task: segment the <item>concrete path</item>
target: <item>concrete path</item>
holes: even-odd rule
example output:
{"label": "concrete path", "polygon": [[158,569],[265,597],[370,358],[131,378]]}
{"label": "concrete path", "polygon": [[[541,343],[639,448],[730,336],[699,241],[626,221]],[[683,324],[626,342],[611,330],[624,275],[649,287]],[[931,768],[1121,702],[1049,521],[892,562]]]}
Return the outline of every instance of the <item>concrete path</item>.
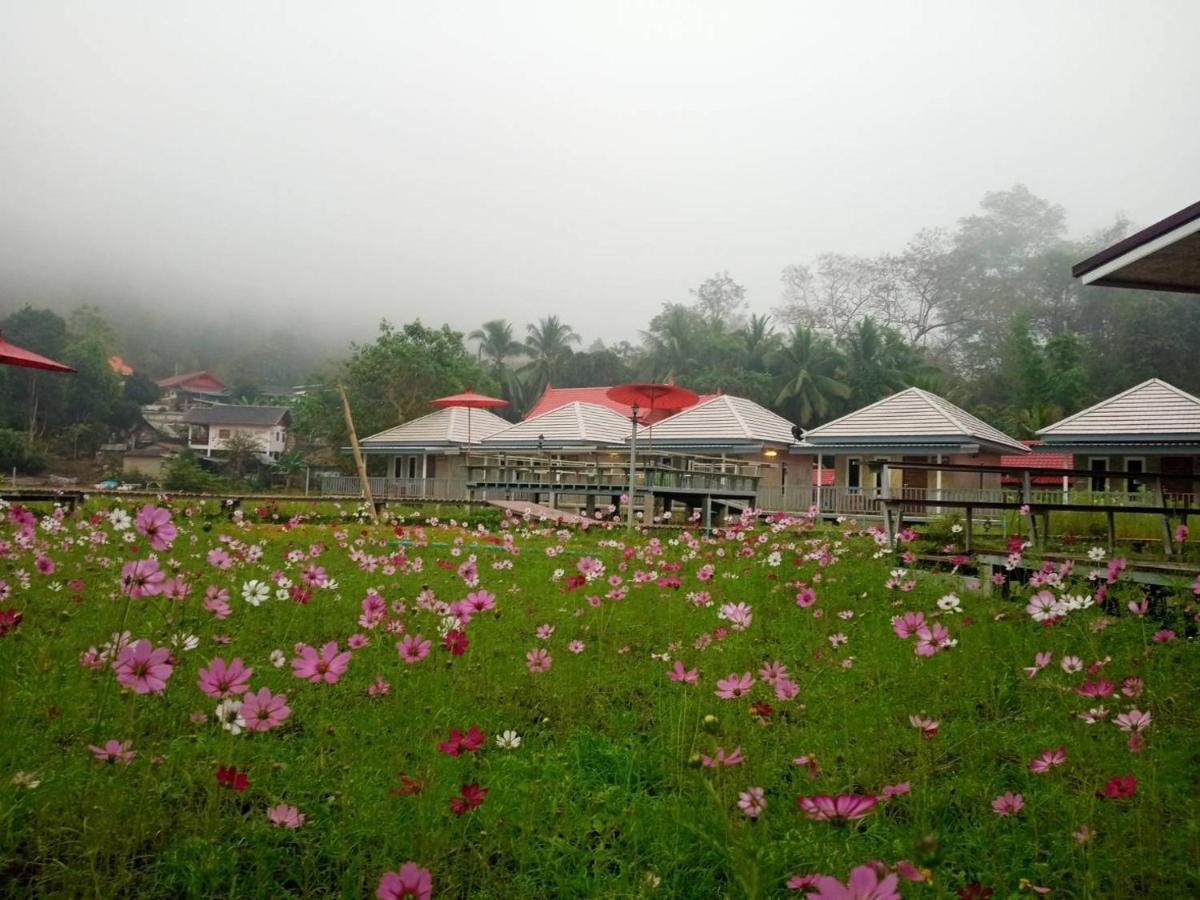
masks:
{"label": "concrete path", "polygon": [[583,523],[583,517],[575,513],[554,509],[550,507],[528,501],[512,500],[488,500],[487,504],[510,511],[517,516],[523,516],[528,514],[535,519],[544,519],[576,525]]}

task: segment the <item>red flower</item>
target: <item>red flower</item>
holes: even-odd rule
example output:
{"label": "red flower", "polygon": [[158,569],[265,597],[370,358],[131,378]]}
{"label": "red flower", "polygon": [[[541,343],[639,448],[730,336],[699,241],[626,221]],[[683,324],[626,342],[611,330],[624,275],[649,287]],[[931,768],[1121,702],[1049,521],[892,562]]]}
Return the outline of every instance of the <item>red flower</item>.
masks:
{"label": "red flower", "polygon": [[248,785],[248,778],[247,774],[243,772],[239,772],[235,766],[218,767],[216,778],[219,784],[222,784],[236,791],[243,791]]}
{"label": "red flower", "polygon": [[460,790],[460,796],[451,798],[450,803],[451,810],[458,815],[462,815],[479,807],[488,793],[488,788],[481,788],[478,783],[462,784]]}
{"label": "red flower", "polygon": [[0,636],[3,636],[17,627],[23,619],[23,613],[17,611],[15,607],[11,607],[7,610],[0,610]]}
{"label": "red flower", "polygon": [[1135,775],[1130,774],[1122,776],[1114,776],[1107,782],[1101,790],[1096,792],[1095,796],[1099,798],[1120,799],[1133,796],[1137,789],[1137,781]]}
{"label": "red flower", "polygon": [[992,897],[994,890],[992,887],[982,887],[978,882],[973,882],[960,889],[956,893],[958,900],[987,900]]}
{"label": "red flower", "polygon": [[412,795],[420,792],[424,786],[424,781],[419,778],[415,779],[411,778],[404,772],[400,772],[396,774],[402,786],[389,788],[389,793],[396,795]]}
{"label": "red flower", "polygon": [[453,629],[448,631],[442,642],[443,647],[448,650],[455,656],[460,656],[464,654],[469,645],[465,631],[457,629]]}
{"label": "red flower", "polygon": [[751,704],[751,714],[759,719],[764,720],[769,718],[773,711],[769,703],[757,701]]}
{"label": "red flower", "polygon": [[455,728],[450,731],[449,740],[439,743],[439,749],[451,756],[459,756],[462,751],[475,752],[482,748],[486,735],[477,724],[472,724],[465,735]]}

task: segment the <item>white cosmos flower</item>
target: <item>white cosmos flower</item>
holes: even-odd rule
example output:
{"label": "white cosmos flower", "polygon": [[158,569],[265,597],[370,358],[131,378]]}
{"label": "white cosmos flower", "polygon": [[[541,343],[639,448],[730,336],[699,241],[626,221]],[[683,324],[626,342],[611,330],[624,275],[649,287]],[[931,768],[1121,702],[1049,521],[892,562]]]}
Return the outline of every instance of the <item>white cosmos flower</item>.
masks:
{"label": "white cosmos flower", "polygon": [[1098,562],[1103,560],[1107,554],[1104,548],[1098,546],[1096,547],[1092,547],[1088,552],[1088,557],[1090,560]]}
{"label": "white cosmos flower", "polygon": [[265,601],[269,599],[271,591],[269,586],[263,582],[256,579],[245,583],[242,590],[243,599],[247,602],[256,607]]}
{"label": "white cosmos flower", "polygon": [[522,741],[521,737],[513,730],[507,730],[496,736],[496,745],[502,749],[511,750],[519,748]]}
{"label": "white cosmos flower", "polygon": [[286,658],[283,652],[278,649],[274,649],[270,655],[270,660],[274,667],[279,668],[283,667],[286,662]]}
{"label": "white cosmos flower", "polygon": [[176,632],[170,639],[171,645],[184,651],[189,651],[195,649],[199,643],[199,639],[197,635],[180,632]]}
{"label": "white cosmos flower", "polygon": [[961,613],[961,600],[953,593],[941,597],[937,602],[937,606],[943,611],[953,613]]}
{"label": "white cosmos flower", "polygon": [[111,511],[108,517],[111,526],[118,531],[124,531],[131,527],[132,522],[130,516],[124,509],[116,508]]}
{"label": "white cosmos flower", "polygon": [[240,734],[246,723],[240,714],[241,701],[231,698],[226,698],[217,705],[215,714],[217,720],[221,723],[223,728],[235,735]]}

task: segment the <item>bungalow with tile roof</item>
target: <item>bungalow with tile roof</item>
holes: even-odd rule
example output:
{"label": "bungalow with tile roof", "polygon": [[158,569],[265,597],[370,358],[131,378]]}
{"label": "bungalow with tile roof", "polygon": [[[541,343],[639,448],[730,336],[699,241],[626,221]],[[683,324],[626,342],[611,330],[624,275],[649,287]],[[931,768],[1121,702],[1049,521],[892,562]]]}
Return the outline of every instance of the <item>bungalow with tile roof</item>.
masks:
{"label": "bungalow with tile roof", "polygon": [[[577,401],[604,406],[622,415],[627,421],[632,415],[632,407],[611,399],[607,394],[612,386],[560,388],[547,385],[539,399],[523,418],[532,418],[543,414],[566,404]],[[672,415],[677,410],[639,408],[639,421],[643,423],[655,423]],[[703,402],[717,395],[702,395],[697,402]]]}
{"label": "bungalow with tile roof", "polygon": [[[742,464],[748,463],[757,466],[762,475],[759,485],[761,505],[776,508],[807,508],[810,503],[812,458],[798,451],[793,423],[749,399],[725,394],[712,396],[645,429],[646,447],[674,452],[685,452]],[[783,493],[789,489],[798,496],[784,498]]]}
{"label": "bungalow with tile roof", "polygon": [[1158,378],[1152,378],[1038,431],[1045,449],[1074,453],[1077,467],[1096,472],[1124,472],[1129,476],[1121,479],[1097,475],[1090,478],[1089,487],[1094,492],[1138,492],[1145,484],[1136,476],[1148,472],[1164,474],[1162,486],[1167,495],[1188,495],[1197,493],[1197,484],[1188,477],[1200,473],[1200,399]]}
{"label": "bungalow with tile roof", "polygon": [[530,451],[547,452],[565,456],[577,456],[608,452],[624,454],[627,450],[632,425],[630,419],[606,405],[574,400],[523,420],[489,436],[479,444],[481,451]]}
{"label": "bungalow with tile roof", "polygon": [[181,421],[188,429],[188,446],[207,457],[220,456],[227,442],[236,435],[246,435],[258,442],[261,459],[276,460],[287,447],[287,430],[291,420],[290,409],[282,407],[236,405],[219,405],[210,407],[198,406],[185,411]]}
{"label": "bungalow with tile roof", "polygon": [[[806,446],[792,451],[799,454],[818,453],[818,466],[827,455],[834,457],[835,471],[833,498],[822,498],[822,509],[834,502],[839,510],[860,511],[861,504],[853,499],[871,495],[881,487],[882,469],[876,469],[872,477],[869,464],[876,460],[999,466],[1001,455],[1028,454],[1028,447],[934,393],[911,387],[802,434]],[[935,472],[919,469],[891,470],[890,490],[894,496],[927,497],[931,491],[948,498],[952,492],[1000,490],[1000,473]]]}
{"label": "bungalow with tile roof", "polygon": [[431,479],[461,481],[465,478],[465,451],[469,444],[473,448],[492,435],[509,428],[511,423],[485,409],[470,409],[462,407],[445,407],[359,440],[363,455],[381,457],[386,460],[386,474],[388,478],[406,480]]}

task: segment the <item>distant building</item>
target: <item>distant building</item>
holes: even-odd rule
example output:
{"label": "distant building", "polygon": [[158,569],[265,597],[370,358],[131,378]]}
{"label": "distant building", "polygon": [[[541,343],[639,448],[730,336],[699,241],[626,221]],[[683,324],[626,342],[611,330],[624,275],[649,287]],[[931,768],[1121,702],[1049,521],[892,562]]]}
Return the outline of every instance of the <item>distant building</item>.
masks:
{"label": "distant building", "polygon": [[228,399],[231,394],[230,387],[214,375],[206,371],[197,371],[173,376],[159,380],[155,383],[163,392],[160,404],[176,409],[185,409],[198,404],[220,403]]}
{"label": "distant building", "polygon": [[237,434],[250,435],[260,446],[260,458],[276,460],[287,447],[287,430],[291,420],[291,413],[286,407],[263,406],[220,405],[194,407],[184,412],[181,421],[188,428],[187,445],[205,456],[220,456],[230,438]]}

